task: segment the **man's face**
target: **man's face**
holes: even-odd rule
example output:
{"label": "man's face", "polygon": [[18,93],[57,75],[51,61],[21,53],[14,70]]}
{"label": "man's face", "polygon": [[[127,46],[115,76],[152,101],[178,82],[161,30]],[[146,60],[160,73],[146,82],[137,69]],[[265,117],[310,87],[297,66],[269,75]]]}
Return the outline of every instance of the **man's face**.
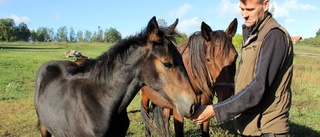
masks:
{"label": "man's face", "polygon": [[268,9],[269,4],[269,0],[264,0],[263,4],[258,3],[257,0],[247,0],[244,2],[243,2],[240,0],[240,7],[239,5],[241,12],[243,19],[244,17],[245,24],[247,27],[251,27],[255,25],[260,21],[267,15],[265,14]]}

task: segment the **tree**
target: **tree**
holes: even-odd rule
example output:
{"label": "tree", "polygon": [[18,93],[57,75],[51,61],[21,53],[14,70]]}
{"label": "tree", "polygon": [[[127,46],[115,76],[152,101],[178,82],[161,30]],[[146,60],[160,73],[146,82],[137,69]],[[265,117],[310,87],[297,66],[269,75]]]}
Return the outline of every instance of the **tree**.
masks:
{"label": "tree", "polygon": [[68,32],[67,27],[65,26],[61,27],[60,27],[57,32],[56,37],[58,42],[68,42],[68,36],[67,38]]}
{"label": "tree", "polygon": [[83,32],[81,30],[77,32],[78,43],[79,42],[84,42]]}
{"label": "tree", "polygon": [[94,31],[92,37],[91,36],[91,41],[89,42],[97,42],[97,35],[96,31]]}
{"label": "tree", "polygon": [[107,42],[107,37],[108,29],[105,29],[104,34],[104,42]]}
{"label": "tree", "polygon": [[167,26],[167,22],[163,19],[158,19],[158,21],[157,21],[160,27],[161,26],[162,27]]}
{"label": "tree", "polygon": [[109,28],[107,33],[105,34],[107,35],[106,38],[106,42],[111,43],[112,43],[116,42],[120,40],[122,36],[121,37],[121,33],[114,28],[110,27],[112,28]]}
{"label": "tree", "polygon": [[31,32],[30,37],[33,42],[36,42],[37,38],[36,32],[33,30],[31,30]]}
{"label": "tree", "polygon": [[85,33],[85,40],[86,42],[90,42],[92,35],[92,33],[90,31],[86,30]]}
{"label": "tree", "polygon": [[320,28],[316,33],[316,37],[320,36]]}
{"label": "tree", "polygon": [[176,39],[177,43],[177,45],[180,45],[188,40],[188,37],[186,33],[179,33],[180,36]]}
{"label": "tree", "polygon": [[77,42],[75,35],[75,33],[72,27],[70,29],[69,37],[69,41],[72,42]]}
{"label": "tree", "polygon": [[15,25],[14,20],[10,18],[6,18],[8,19],[0,19],[0,41],[7,41],[7,42],[11,41],[15,41],[17,37],[16,38],[18,30]]}
{"label": "tree", "polygon": [[239,34],[237,34],[233,37],[232,42],[233,44],[238,51],[240,50],[242,46],[243,36]]}
{"label": "tree", "polygon": [[52,27],[51,29],[47,28],[48,37],[48,41],[47,39],[48,43],[49,41],[53,41],[54,39],[54,30]]}
{"label": "tree", "polygon": [[103,38],[103,31],[100,27],[99,25],[98,27],[97,40],[97,42],[103,42],[104,41]]}
{"label": "tree", "polygon": [[48,28],[43,27],[39,27],[36,32],[36,41],[45,42],[49,41],[50,38],[48,32]]}
{"label": "tree", "polygon": [[18,36],[18,40],[21,41],[28,41],[29,38],[31,34],[29,29],[28,28],[27,24],[26,24],[22,22],[18,25],[18,32],[19,32]]}

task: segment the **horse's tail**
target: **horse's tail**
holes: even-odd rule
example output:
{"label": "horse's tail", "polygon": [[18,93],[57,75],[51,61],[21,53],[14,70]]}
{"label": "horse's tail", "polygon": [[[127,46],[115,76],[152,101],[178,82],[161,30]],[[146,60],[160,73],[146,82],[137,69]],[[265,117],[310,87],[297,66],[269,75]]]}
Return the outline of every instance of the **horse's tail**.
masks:
{"label": "horse's tail", "polygon": [[[163,126],[163,120],[162,111],[159,109],[163,109],[159,107],[152,108],[153,116],[149,114],[148,110],[147,110],[144,108],[142,102],[141,104],[141,111],[140,111],[142,119],[145,125],[145,133],[147,137],[151,136],[151,132],[154,133],[158,134],[160,136],[164,135],[164,125],[160,130],[160,126],[158,125],[161,125],[160,122]],[[153,118],[156,118],[155,122],[154,124]],[[158,119],[162,118],[162,122]]]}
{"label": "horse's tail", "polygon": [[[166,136],[166,128],[164,120],[164,115],[163,108],[158,106],[154,105],[154,108],[152,109],[153,111],[154,119],[157,131],[157,133],[161,136]],[[170,121],[166,122],[169,123],[169,122]]]}

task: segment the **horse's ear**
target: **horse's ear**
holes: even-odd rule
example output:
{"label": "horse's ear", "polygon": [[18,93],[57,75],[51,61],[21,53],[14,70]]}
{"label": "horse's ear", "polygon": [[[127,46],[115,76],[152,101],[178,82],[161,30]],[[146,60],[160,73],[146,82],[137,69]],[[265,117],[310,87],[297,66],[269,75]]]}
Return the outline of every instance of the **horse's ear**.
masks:
{"label": "horse's ear", "polygon": [[237,30],[238,23],[236,17],[229,25],[227,29],[226,30],[226,34],[230,36],[232,38],[235,34]]}
{"label": "horse's ear", "polygon": [[158,24],[156,20],[156,19],[155,15],[149,22],[146,29],[146,32],[149,38],[150,43],[151,42],[155,42],[159,41],[159,35],[158,37],[159,28]]}
{"label": "horse's ear", "polygon": [[201,27],[201,31],[202,35],[206,41],[210,41],[210,35],[212,34],[212,30],[211,27],[204,22],[202,22]]}
{"label": "horse's ear", "polygon": [[170,31],[171,30],[174,30],[176,27],[178,23],[179,19],[177,18],[173,24],[169,26]]}

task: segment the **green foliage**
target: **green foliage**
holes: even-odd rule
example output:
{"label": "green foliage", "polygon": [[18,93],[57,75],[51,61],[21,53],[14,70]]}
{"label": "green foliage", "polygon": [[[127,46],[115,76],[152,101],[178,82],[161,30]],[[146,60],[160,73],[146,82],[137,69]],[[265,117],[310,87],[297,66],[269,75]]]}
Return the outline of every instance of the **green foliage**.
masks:
{"label": "green foliage", "polygon": [[320,36],[320,28],[316,33],[316,37]]}
{"label": "green foliage", "polygon": [[18,31],[19,33],[17,34],[18,38],[17,40],[20,41],[28,41],[29,38],[31,34],[29,29],[28,28],[27,24],[26,24],[22,22],[18,25]]}
{"label": "green foliage", "polygon": [[77,42],[76,36],[74,31],[72,27],[70,29],[69,38],[69,42]]}
{"label": "green foliage", "polygon": [[48,31],[48,28],[44,27],[39,27],[35,33],[35,40],[39,42],[46,42],[50,39]]}
{"label": "green foliage", "polygon": [[179,33],[180,36],[177,38],[176,39],[177,45],[180,45],[188,40],[188,37],[186,33]]}
{"label": "green foliage", "polygon": [[61,42],[68,42],[68,31],[66,26],[62,26],[64,27],[60,27],[57,32],[56,37],[56,41]]}
{"label": "green foliage", "polygon": [[81,31],[81,30],[77,32],[77,34],[78,42],[84,42],[83,31]]}
{"label": "green foliage", "polygon": [[91,31],[86,30],[85,33],[85,42],[90,42],[92,37],[92,35]]}
{"label": "green foliage", "polygon": [[27,24],[26,24],[22,22],[17,26],[15,24],[14,20],[10,18],[6,18],[8,19],[0,19],[0,41],[12,42],[17,41],[28,41],[29,38],[31,34],[29,29],[28,28]]}
{"label": "green foliage", "polygon": [[96,31],[93,31],[93,34],[91,38],[90,42],[97,42],[97,35]]}
{"label": "green foliage", "polygon": [[97,42],[104,42],[103,33],[103,31],[100,27],[99,25],[98,27],[97,38]]}
{"label": "green foliage", "polygon": [[8,18],[6,19],[0,19],[0,41],[6,41],[8,42],[12,41],[16,41],[16,34],[18,31],[16,27],[13,19]]}
{"label": "green foliage", "polygon": [[318,37],[311,38],[307,38],[302,41],[301,41],[297,44],[307,45],[316,47],[320,47],[320,36],[316,36]]}
{"label": "green foliage", "polygon": [[241,51],[240,50],[242,46],[243,36],[239,34],[237,34],[233,37],[232,42],[237,50],[237,51]]}
{"label": "green foliage", "polygon": [[114,28],[111,27],[111,29],[110,27],[106,33],[106,37],[105,35],[106,39],[105,41],[109,43],[113,43],[118,41],[122,38],[121,33]]}

